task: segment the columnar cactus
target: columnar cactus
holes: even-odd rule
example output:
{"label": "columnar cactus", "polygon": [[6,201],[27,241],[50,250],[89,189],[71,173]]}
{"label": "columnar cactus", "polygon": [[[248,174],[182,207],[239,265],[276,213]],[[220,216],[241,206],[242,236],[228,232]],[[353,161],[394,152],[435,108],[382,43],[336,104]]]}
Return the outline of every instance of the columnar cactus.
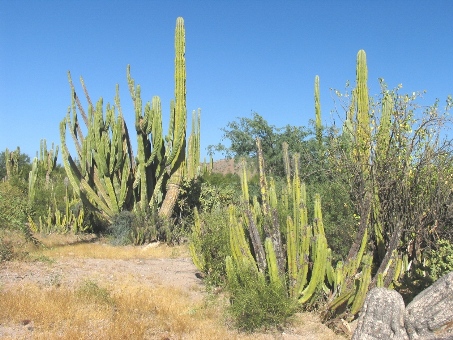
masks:
{"label": "columnar cactus", "polygon": [[369,99],[367,83],[368,74],[366,60],[366,55],[364,50],[360,50],[357,55],[356,78],[355,98],[356,102],[356,147],[357,159],[362,166],[364,171],[367,173],[368,169],[371,151],[371,135],[370,124],[369,103]]}
{"label": "columnar cactus", "polygon": [[175,92],[174,107],[171,113],[171,121],[167,138],[167,160],[165,165],[166,169],[169,173],[170,177],[167,183],[166,194],[160,210],[159,215],[164,218],[170,217],[178,197],[180,182],[182,178],[183,170],[185,163],[186,133],[186,117],[187,113],[186,106],[186,76],[185,53],[185,35],[184,22],[183,18],[179,17],[176,22],[175,39]]}
{"label": "columnar cactus", "polygon": [[59,150],[59,146],[57,144],[56,148],[52,142],[52,147],[49,151],[47,148],[47,144],[45,139],[40,140],[39,164],[39,167],[45,170],[46,176],[46,188],[49,184],[50,180],[50,176],[52,172],[55,168]]}
{"label": "columnar cactus", "polygon": [[[159,216],[166,218],[171,214],[179,192],[179,183],[184,172],[186,141],[186,86],[185,55],[185,37],[184,22],[182,18],[178,18],[176,23],[175,40],[175,97],[170,106],[170,121],[168,134],[164,137],[162,130],[162,118],[160,98],[154,96],[151,103],[147,103],[143,110],[140,92],[140,86],[136,86],[130,75],[130,69],[128,65],[127,72],[129,88],[134,104],[138,148],[136,165],[132,150],[128,130],[122,115],[118,87],[114,106],[107,105],[104,118],[102,98],[94,108],[82,78],[81,80],[89,108],[86,114],[75,91],[69,74],[69,81],[72,92],[72,104],[67,116],[60,125],[60,129],[63,161],[70,182],[76,193],[83,201],[86,206],[98,212],[108,219],[124,209],[129,210],[139,208],[145,211],[150,207],[160,207]],[[193,163],[197,157],[199,164],[199,115],[196,120],[193,142]],[[71,156],[66,145],[66,134],[68,130],[74,142],[77,154],[78,164]],[[82,132],[76,108],[79,110],[88,131],[85,137]],[[119,111],[115,117],[115,110]]]}
{"label": "columnar cactus", "polygon": [[315,77],[315,92],[314,96],[315,100],[315,118],[316,137],[319,144],[320,146],[322,143],[322,129],[321,108],[320,104],[319,83],[319,77],[317,74]]}
{"label": "columnar cactus", "polygon": [[199,176],[200,172],[200,122],[201,110],[199,109],[197,113],[194,109],[192,116],[192,128],[188,143],[187,162],[187,176],[189,179],[193,179]]}
{"label": "columnar cactus", "polygon": [[[128,139],[127,128],[121,113],[119,98],[119,91],[117,86],[117,93],[115,99],[116,108],[119,112],[115,119],[115,106],[107,105],[105,119],[104,117],[102,97],[97,103],[95,108],[89,105],[87,132],[85,137],[77,132],[79,129],[76,108],[77,93],[73,91],[73,100],[71,108],[73,113],[72,120],[69,115],[60,123],[60,133],[63,163],[69,180],[74,190],[86,205],[99,213],[109,220],[123,209],[130,209],[132,193],[132,153]],[[66,143],[66,131],[68,126],[72,136],[75,140],[79,163],[77,164],[69,153]],[[68,73],[69,80],[72,85],[70,74]]]}

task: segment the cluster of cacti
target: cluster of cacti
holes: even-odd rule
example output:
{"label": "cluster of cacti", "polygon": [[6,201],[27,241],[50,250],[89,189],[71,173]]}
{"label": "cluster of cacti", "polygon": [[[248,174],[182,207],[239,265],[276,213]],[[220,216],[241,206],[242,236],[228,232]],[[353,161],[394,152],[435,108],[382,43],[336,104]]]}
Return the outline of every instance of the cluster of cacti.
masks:
{"label": "cluster of cacti", "polygon": [[[294,155],[292,173],[286,146],[283,146],[285,167],[287,171],[287,184],[280,195],[276,191],[273,179],[266,180],[260,143],[258,139],[257,143],[260,172],[261,201],[259,205],[244,200],[245,211],[237,211],[235,207],[230,207],[230,239],[231,255],[226,261],[228,278],[237,281],[243,267],[252,268],[264,278],[268,276],[269,284],[285,287],[288,295],[300,304],[310,302],[320,291],[329,297],[329,307],[334,310],[345,304],[350,306],[351,313],[357,313],[363,302],[371,279],[371,255],[365,255],[367,242],[367,233],[363,238],[359,252],[345,263],[339,262],[333,266],[331,252],[328,246],[323,224],[320,195],[315,195],[314,202],[313,224],[308,224],[307,194],[298,174],[298,154]],[[280,229],[277,213],[278,209],[289,212],[286,221],[286,228]],[[243,179],[243,198],[248,199],[247,181]],[[243,178],[246,178],[245,168]]]}
{"label": "cluster of cacti", "polygon": [[4,152],[5,157],[6,175],[6,179],[12,178],[11,177],[11,176],[18,173],[19,169],[19,165],[20,147],[17,147],[16,151],[10,152],[8,148],[5,149],[5,154]]}
{"label": "cluster of cacti", "polygon": [[[147,212],[149,208],[159,207],[159,216],[166,218],[170,216],[178,196],[180,181],[185,172],[186,152],[186,82],[185,59],[185,34],[183,18],[178,18],[176,23],[175,38],[175,97],[170,106],[170,121],[168,134],[164,136],[162,130],[162,116],[160,99],[156,96],[142,108],[140,85],[136,86],[127,67],[127,76],[130,92],[134,105],[138,149],[136,159],[133,155],[128,130],[121,111],[118,86],[114,106],[107,104],[105,116],[101,98],[94,109],[82,78],[81,80],[89,107],[87,116],[83,109],[69,77],[73,99],[71,108],[72,119],[69,114],[60,125],[63,162],[71,185],[82,200],[85,206],[101,214],[108,220],[121,211],[136,209]],[[195,176],[194,164],[199,164],[199,114],[193,125],[193,136],[190,143],[190,175]],[[66,143],[66,133],[68,129],[74,141],[77,153],[76,160],[70,155]],[[76,105],[86,125],[87,135],[83,136],[76,109]]]}
{"label": "cluster of cacti", "polygon": [[[99,100],[94,108],[88,95],[87,100],[89,104],[87,116],[79,103],[69,72],[68,75],[73,94],[72,108],[72,119],[69,111],[67,117],[60,123],[60,132],[63,162],[69,181],[77,195],[81,198],[84,204],[107,218],[111,218],[122,210],[130,207],[130,198],[132,194],[132,168],[133,158],[125,124],[121,111],[118,87],[115,99],[116,107],[107,105],[104,117],[103,100]],[[70,154],[66,144],[66,133],[68,129],[75,143],[77,155],[76,161]],[[86,136],[83,136],[76,110],[76,102],[83,117],[87,130]],[[115,110],[120,113],[115,117]]]}
{"label": "cluster of cacti", "polygon": [[28,221],[31,229],[35,232],[48,234],[53,232],[62,233],[71,232],[75,234],[89,230],[92,227],[85,221],[85,213],[79,197],[69,197],[69,190],[66,184],[65,207],[64,212],[62,212],[58,209],[55,195],[53,198],[52,203],[48,208],[47,215],[38,217],[37,223],[29,216]]}

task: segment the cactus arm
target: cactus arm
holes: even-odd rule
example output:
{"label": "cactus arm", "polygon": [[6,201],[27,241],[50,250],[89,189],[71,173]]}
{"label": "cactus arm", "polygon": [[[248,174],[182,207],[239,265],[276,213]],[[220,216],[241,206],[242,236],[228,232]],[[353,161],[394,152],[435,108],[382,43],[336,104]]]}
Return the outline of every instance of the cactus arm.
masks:
{"label": "cactus arm", "polygon": [[265,243],[266,258],[267,262],[268,270],[269,274],[270,282],[274,287],[282,287],[284,283],[282,278],[280,275],[279,267],[277,261],[277,257],[274,249],[272,240],[270,238],[266,238]]}
{"label": "cactus arm", "polygon": [[364,255],[363,260],[364,265],[362,271],[360,282],[358,289],[355,295],[353,303],[351,307],[351,314],[354,315],[358,313],[363,305],[371,280],[371,270],[373,258],[371,255]]}

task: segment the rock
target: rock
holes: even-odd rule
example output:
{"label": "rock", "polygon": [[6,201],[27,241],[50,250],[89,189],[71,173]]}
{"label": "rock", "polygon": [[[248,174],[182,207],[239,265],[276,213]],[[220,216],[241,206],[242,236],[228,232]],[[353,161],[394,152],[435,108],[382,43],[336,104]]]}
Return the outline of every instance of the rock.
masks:
{"label": "rock", "polygon": [[407,305],[405,317],[405,324],[410,340],[421,339],[453,339],[453,271],[439,279],[432,285],[416,296],[412,302]]}
{"label": "rock", "polygon": [[405,340],[409,339],[404,326],[405,305],[402,297],[398,292],[384,288],[373,288],[367,295],[358,319],[357,326],[353,335],[352,340],[371,340],[386,339]]}

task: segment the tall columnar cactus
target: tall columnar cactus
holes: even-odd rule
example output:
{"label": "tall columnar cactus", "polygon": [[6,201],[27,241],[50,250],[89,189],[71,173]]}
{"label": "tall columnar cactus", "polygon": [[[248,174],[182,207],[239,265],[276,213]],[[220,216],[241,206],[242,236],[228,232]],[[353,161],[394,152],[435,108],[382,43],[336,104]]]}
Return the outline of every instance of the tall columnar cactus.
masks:
{"label": "tall columnar cactus", "polygon": [[369,101],[369,97],[367,83],[368,73],[366,61],[366,55],[364,50],[360,50],[357,55],[356,76],[355,101],[356,99],[356,152],[357,159],[363,168],[364,173],[368,171],[368,169],[371,151],[371,131],[370,124]]}
{"label": "tall columnar cactus", "polygon": [[[170,106],[170,121],[168,134],[164,137],[162,130],[162,116],[160,99],[156,96],[143,109],[139,86],[136,87],[128,65],[127,74],[129,88],[134,104],[138,151],[137,156],[137,165],[132,150],[128,130],[122,115],[118,91],[115,100],[115,106],[107,105],[105,117],[103,111],[102,98],[94,108],[82,78],[81,80],[89,108],[87,116],[82,106],[69,76],[73,100],[68,115],[60,125],[63,161],[70,182],[78,196],[82,198],[85,205],[98,212],[108,219],[123,209],[141,208],[144,212],[149,207],[160,207],[159,216],[166,218],[171,214],[178,195],[180,180],[184,173],[186,146],[186,86],[185,55],[185,39],[184,22],[182,18],[178,18],[176,23],[175,42],[175,97]],[[199,115],[195,123],[193,150],[194,158],[199,158]],[[75,144],[78,163],[71,156],[66,145],[66,134],[68,130]],[[88,130],[86,136],[83,135],[76,108],[77,108]]]}
{"label": "tall columnar cactus", "polygon": [[167,138],[167,151],[168,153],[166,165],[166,169],[170,176],[167,183],[166,194],[160,210],[159,215],[164,218],[170,217],[178,197],[180,184],[185,164],[186,134],[186,117],[187,113],[186,106],[186,75],[185,52],[185,31],[183,18],[179,17],[176,22],[175,39],[175,91],[174,106],[171,113],[171,121]]}
{"label": "tall columnar cactus", "polygon": [[40,142],[39,162],[38,164],[40,168],[44,169],[46,176],[46,187],[49,185],[51,173],[55,169],[56,163],[58,156],[59,148],[58,144],[56,147],[52,142],[52,146],[50,150],[47,149],[47,143],[45,139],[42,139]]}
{"label": "tall columnar cactus", "polygon": [[319,144],[320,146],[322,143],[322,129],[321,108],[320,102],[319,83],[319,77],[317,74],[315,77],[315,89],[314,93],[315,105],[315,118],[316,137]]}
{"label": "tall columnar cactus", "polygon": [[137,163],[134,183],[134,187],[137,191],[136,196],[136,203],[142,211],[146,211],[150,205],[152,207],[159,204],[164,194],[163,184],[165,173],[165,150],[164,139],[162,131],[162,114],[160,98],[156,96],[153,97],[151,103],[147,102],[144,108],[142,107],[141,90],[140,85],[135,86],[135,83],[130,74],[130,66],[127,67],[127,77],[131,96],[134,104],[135,118],[135,126],[137,134]]}
{"label": "tall columnar cactus", "polygon": [[28,204],[31,206],[33,202],[35,194],[35,188],[38,172],[38,159],[35,157],[32,164],[32,168],[29,173],[28,195]]}
{"label": "tall columnar cactus", "polygon": [[199,108],[197,113],[194,109],[192,116],[192,128],[188,143],[187,162],[187,176],[189,179],[193,179],[199,176],[200,172],[200,121],[201,111]]}
{"label": "tall columnar cactus", "polygon": [[19,171],[19,165],[20,147],[17,147],[16,151],[10,152],[8,148],[5,149],[5,153],[6,179],[12,178],[11,177],[11,176],[18,173]]}
{"label": "tall columnar cactus", "polygon": [[[393,108],[393,99],[390,94],[386,93],[383,98],[381,116],[379,127],[376,138],[376,152],[373,161],[381,168],[385,167],[390,138],[391,117]],[[385,245],[383,225],[379,215],[381,207],[377,185],[373,185],[373,198],[372,217],[373,219],[376,244],[378,251],[379,260],[383,259],[385,255]]]}

